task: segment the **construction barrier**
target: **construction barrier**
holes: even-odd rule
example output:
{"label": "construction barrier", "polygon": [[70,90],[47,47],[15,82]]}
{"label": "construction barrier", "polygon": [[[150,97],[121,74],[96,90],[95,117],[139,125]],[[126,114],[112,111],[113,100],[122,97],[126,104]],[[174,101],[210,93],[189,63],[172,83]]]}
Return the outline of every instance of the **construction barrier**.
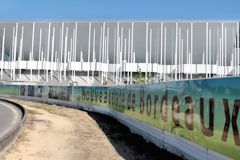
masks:
{"label": "construction barrier", "polygon": [[154,84],[131,85],[115,86],[91,86],[87,87],[75,86],[16,86],[2,85],[0,88],[0,94],[9,94],[14,96],[33,97],[44,99],[53,99],[67,101],[85,106],[89,106],[97,107],[101,110],[108,109],[135,120],[152,127],[160,132],[170,135],[169,142],[172,146],[176,145],[180,149],[183,143],[199,147],[203,150],[204,154],[218,154],[234,159],[239,159],[240,155],[240,142],[239,131],[240,119],[238,115],[240,103],[240,77],[231,77],[229,78],[220,78],[196,80],[189,80],[170,82],[165,82]]}

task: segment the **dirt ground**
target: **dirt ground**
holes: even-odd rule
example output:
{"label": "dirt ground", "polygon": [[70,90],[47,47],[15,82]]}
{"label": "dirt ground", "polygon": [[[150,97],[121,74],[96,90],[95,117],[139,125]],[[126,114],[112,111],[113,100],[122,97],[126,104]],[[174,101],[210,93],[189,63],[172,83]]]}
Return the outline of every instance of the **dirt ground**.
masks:
{"label": "dirt ground", "polygon": [[86,112],[78,110],[67,108],[60,106],[49,105],[38,103],[29,102],[18,100],[14,100],[23,105],[27,109],[28,113],[28,117],[25,125],[21,134],[16,141],[6,153],[2,157],[3,160],[40,160],[44,159],[57,160],[71,160],[104,159],[123,159],[118,153],[109,141],[98,125]]}
{"label": "dirt ground", "polygon": [[68,108],[62,106],[50,105],[19,100],[12,100],[24,106],[28,112],[28,117],[22,132],[16,141],[4,155],[0,159],[1,160],[43,160],[47,159],[52,160],[98,160],[102,159],[107,160],[123,159],[132,160],[153,160],[157,159],[172,160],[182,159],[181,158],[155,146],[151,143],[147,142],[141,137],[130,132],[128,128],[123,125],[116,120],[108,116],[96,113],[88,113],[84,111]]}

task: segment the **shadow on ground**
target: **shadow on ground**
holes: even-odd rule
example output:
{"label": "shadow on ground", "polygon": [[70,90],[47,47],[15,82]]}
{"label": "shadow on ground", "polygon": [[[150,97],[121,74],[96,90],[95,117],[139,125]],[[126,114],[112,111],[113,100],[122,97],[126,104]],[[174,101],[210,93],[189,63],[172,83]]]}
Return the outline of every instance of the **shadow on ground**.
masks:
{"label": "shadow on ground", "polygon": [[128,160],[159,160],[157,159],[166,160],[175,160],[182,159],[182,158],[170,153],[165,150],[159,148],[153,144],[144,140],[141,136],[131,133],[129,129],[113,118],[106,115],[104,115],[97,113],[89,112],[88,114],[94,119],[105,134],[118,153],[125,159]]}

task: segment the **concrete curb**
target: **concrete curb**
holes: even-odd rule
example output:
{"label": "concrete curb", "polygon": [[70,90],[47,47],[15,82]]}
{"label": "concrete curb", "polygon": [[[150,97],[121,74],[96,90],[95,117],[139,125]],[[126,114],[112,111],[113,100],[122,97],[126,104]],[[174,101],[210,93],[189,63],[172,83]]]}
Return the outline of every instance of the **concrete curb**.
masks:
{"label": "concrete curb", "polygon": [[9,100],[4,99],[0,98],[0,100],[11,104],[17,107],[22,113],[22,117],[20,122],[6,134],[4,136],[0,137],[0,154],[1,156],[4,152],[5,151],[12,145],[10,144],[13,144],[20,133],[23,127],[23,126],[25,123],[27,116],[27,111],[20,105],[16,103]]}

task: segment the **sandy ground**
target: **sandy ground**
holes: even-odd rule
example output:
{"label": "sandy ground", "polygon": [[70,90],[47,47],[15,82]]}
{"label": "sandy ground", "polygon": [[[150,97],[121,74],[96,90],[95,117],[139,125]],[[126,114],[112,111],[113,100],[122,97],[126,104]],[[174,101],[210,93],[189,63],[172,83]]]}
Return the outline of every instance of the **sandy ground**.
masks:
{"label": "sandy ground", "polygon": [[49,105],[18,100],[14,100],[23,105],[27,109],[28,113],[28,117],[25,125],[21,134],[16,141],[6,153],[2,156],[1,160],[40,160],[44,159],[57,160],[71,160],[104,159],[123,159],[111,144],[106,136],[101,129],[97,124],[86,112],[73,109],[67,108],[61,106]]}

